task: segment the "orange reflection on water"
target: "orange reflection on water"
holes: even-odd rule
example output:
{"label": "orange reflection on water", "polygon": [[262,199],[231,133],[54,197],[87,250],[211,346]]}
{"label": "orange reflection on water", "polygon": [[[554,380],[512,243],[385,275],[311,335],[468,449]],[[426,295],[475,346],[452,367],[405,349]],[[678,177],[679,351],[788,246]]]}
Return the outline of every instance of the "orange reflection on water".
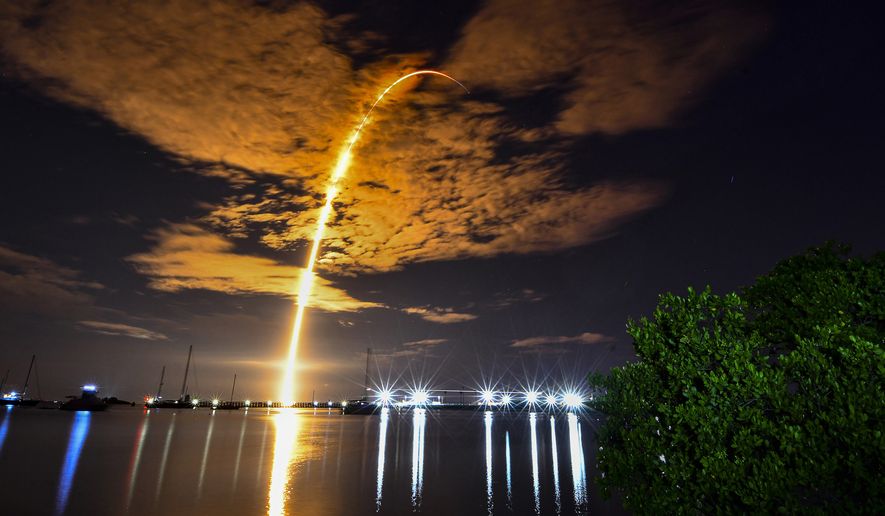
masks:
{"label": "orange reflection on water", "polygon": [[268,515],[273,516],[287,514],[286,505],[290,497],[290,467],[297,461],[299,451],[298,440],[301,423],[300,415],[294,410],[284,409],[274,416],[275,437],[271,475],[268,497]]}

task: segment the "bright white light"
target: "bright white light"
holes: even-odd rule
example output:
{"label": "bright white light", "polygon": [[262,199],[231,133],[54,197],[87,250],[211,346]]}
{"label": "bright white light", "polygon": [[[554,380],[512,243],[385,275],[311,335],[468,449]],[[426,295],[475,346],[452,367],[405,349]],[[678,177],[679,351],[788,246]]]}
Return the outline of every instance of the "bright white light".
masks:
{"label": "bright white light", "polygon": [[249,407],[251,405],[251,401],[246,399],[244,403],[246,407]]}
{"label": "bright white light", "polygon": [[192,401],[192,405],[197,406],[199,404],[199,400],[197,399],[193,399]]}
{"label": "bright white light", "polygon": [[87,384],[82,387],[82,390],[88,392],[94,392],[98,389],[97,388],[95,385],[91,384]]}
{"label": "bright white light", "polygon": [[342,401],[341,404],[342,407],[346,407],[347,405],[347,401]]}
{"label": "bright white light", "polygon": [[213,399],[212,401],[212,405],[214,406],[218,406],[219,404],[219,400],[217,399]]}
{"label": "bright white light", "polygon": [[332,401],[328,401],[327,404],[330,408],[333,405]]}
{"label": "bright white light", "polygon": [[549,406],[555,406],[557,403],[557,397],[553,394],[548,394],[546,398],[546,404]]}
{"label": "bright white light", "polygon": [[381,390],[378,396],[378,400],[382,405],[386,405],[389,404],[392,398],[392,395],[391,391],[387,390]]}
{"label": "bright white light", "polygon": [[423,390],[418,390],[413,393],[412,399],[413,403],[421,405],[427,403],[429,398],[428,392]]}
{"label": "bright white light", "polygon": [[148,398],[147,402],[148,404],[152,404],[156,401],[155,398],[151,397],[152,398]]}
{"label": "bright white light", "polygon": [[266,402],[267,406],[271,406],[273,404],[272,400],[269,400]]}
{"label": "bright white light", "polygon": [[480,392],[480,396],[483,402],[488,405],[493,403],[496,393],[492,391],[488,390],[484,390]]}
{"label": "bright white light", "polygon": [[313,403],[314,407],[317,407],[319,404],[319,402],[315,401]]}
{"label": "bright white light", "polygon": [[542,393],[535,391],[529,391],[524,394],[526,403],[533,405],[538,403]]}
{"label": "bright white light", "polygon": [[509,394],[504,394],[501,398],[501,404],[506,405],[510,405],[512,401],[512,396]]}
{"label": "bright white light", "polygon": [[567,406],[574,409],[583,406],[583,400],[581,396],[576,393],[571,392],[563,394],[563,403]]}

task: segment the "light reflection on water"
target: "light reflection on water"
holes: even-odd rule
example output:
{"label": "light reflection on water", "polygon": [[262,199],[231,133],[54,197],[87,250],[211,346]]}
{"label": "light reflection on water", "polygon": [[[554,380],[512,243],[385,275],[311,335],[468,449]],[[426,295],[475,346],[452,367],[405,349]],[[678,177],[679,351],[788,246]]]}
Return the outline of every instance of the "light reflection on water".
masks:
{"label": "light reflection on water", "polygon": [[567,417],[568,421],[570,448],[571,469],[573,482],[573,488],[575,504],[581,506],[585,505],[587,501],[586,484],[586,473],[583,449],[580,431],[580,423],[575,415],[570,413]]}
{"label": "light reflection on water", "polygon": [[559,514],[561,510],[561,504],[559,480],[559,471],[557,445],[556,440],[555,417],[551,415],[550,420],[551,450],[552,454],[553,481],[554,491],[554,501],[556,513]]}
{"label": "light reflection on water", "polygon": [[209,421],[208,426],[201,464],[198,483],[197,484],[197,497],[199,498],[202,494],[207,464],[215,421],[215,411],[213,410],[209,415]]}
{"label": "light reflection on water", "polygon": [[384,469],[386,450],[386,439],[389,416],[389,409],[385,407],[381,410],[380,421],[379,438],[377,463],[376,484],[376,512],[381,511],[381,505],[384,473]]}
{"label": "light reflection on water", "polygon": [[170,447],[175,429],[175,421],[176,412],[171,412],[171,421],[167,430],[160,463],[156,490],[155,501],[159,500],[161,493]]}
{"label": "light reflection on water", "polygon": [[248,409],[245,409],[243,415],[237,449],[237,453],[234,465],[234,470],[232,484],[232,489],[236,490],[238,479],[241,460],[243,444],[245,436],[246,426],[248,419]]}
{"label": "light reflection on water", "polygon": [[530,420],[531,446],[532,468],[532,483],[534,495],[534,506],[536,514],[541,514],[540,503],[540,490],[538,460],[537,431],[537,413],[530,413]]}
{"label": "light reflection on water", "polygon": [[[100,414],[14,409],[0,413],[0,443],[0,514],[208,514],[398,514],[418,511],[427,514],[568,514],[589,512],[587,475],[579,416],[481,412],[445,413],[421,410],[386,410],[375,416],[344,416],[326,411],[262,410],[215,412],[200,410],[146,412],[116,408]],[[52,485],[57,492],[55,498],[14,496],[37,485]],[[596,500],[595,506],[618,512]],[[549,418],[549,433],[541,424]]]}
{"label": "light reflection on water", "polygon": [[0,424],[0,450],[1,452],[7,435],[9,430],[9,426],[11,418],[12,405],[6,405],[5,408],[5,413],[3,421]]}
{"label": "light reflection on water", "polygon": [[292,477],[289,470],[290,466],[296,458],[300,422],[301,415],[294,411],[284,410],[274,416],[275,435],[272,470],[268,496],[268,515],[273,516],[286,514],[286,504],[289,500],[289,484]]}
{"label": "light reflection on water", "polygon": [[507,503],[508,509],[512,509],[512,490],[511,467],[510,438],[510,433],[508,430],[505,434],[505,449],[506,471],[506,485]]}
{"label": "light reflection on water", "polygon": [[90,412],[83,411],[79,411],[75,414],[71,429],[70,436],[59,481],[56,508],[56,514],[60,514],[64,513],[66,507],[82,449],[89,430]]}
{"label": "light reflection on water", "polygon": [[128,486],[127,491],[126,506],[127,510],[129,509],[141,460],[142,452],[150,421],[149,412],[145,411],[145,415],[139,428],[136,439],[136,444],[133,451],[127,476],[128,480],[127,482]]}
{"label": "light reflection on water", "polygon": [[414,409],[413,414],[413,433],[412,456],[412,494],[411,498],[413,510],[418,510],[421,506],[423,486],[424,454],[425,445],[426,409]]}
{"label": "light reflection on water", "polygon": [[485,448],[486,470],[487,507],[488,514],[493,515],[493,497],[492,474],[492,412],[487,411],[484,413],[485,429]]}

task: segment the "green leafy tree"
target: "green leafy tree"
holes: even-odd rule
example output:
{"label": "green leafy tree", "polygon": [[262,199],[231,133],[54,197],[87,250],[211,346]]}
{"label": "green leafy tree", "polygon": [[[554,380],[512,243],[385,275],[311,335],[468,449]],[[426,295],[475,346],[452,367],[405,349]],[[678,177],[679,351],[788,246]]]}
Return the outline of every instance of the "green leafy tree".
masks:
{"label": "green leafy tree", "polygon": [[882,424],[884,401],[882,379],[885,368],[885,255],[880,253],[868,260],[848,257],[846,248],[830,244],[784,261],[741,294],[714,295],[709,287],[699,292],[689,289],[686,296],[663,294],[652,317],[627,323],[640,361],[613,369],[608,376],[591,375],[590,382],[602,392],[593,405],[607,416],[599,431],[599,481],[605,495],[620,491],[627,507],[639,513],[775,512],[878,513],[885,510],[882,475],[885,452]]}

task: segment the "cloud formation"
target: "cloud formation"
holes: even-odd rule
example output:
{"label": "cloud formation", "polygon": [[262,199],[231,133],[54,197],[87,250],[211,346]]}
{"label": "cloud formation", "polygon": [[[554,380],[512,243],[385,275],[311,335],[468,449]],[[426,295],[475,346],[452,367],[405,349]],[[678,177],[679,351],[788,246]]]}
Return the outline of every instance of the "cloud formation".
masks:
{"label": "cloud formation", "polygon": [[[663,125],[691,100],[692,95],[737,57],[755,34],[752,15],[693,4],[681,19],[664,7],[629,8],[617,3],[568,1],[542,3],[492,0],[465,26],[444,67],[469,84],[513,99],[552,89],[564,91],[563,110],[552,114],[550,124],[532,128],[514,120],[500,102],[467,97],[455,86],[436,79],[413,80],[394,90],[376,112],[355,151],[352,168],[345,180],[317,267],[337,275],[397,270],[411,263],[522,253],[555,252],[607,238],[621,224],[664,201],[666,185],[633,179],[611,180],[574,187],[564,179],[573,136],[594,132],[613,133]],[[195,217],[228,237],[256,237],[266,246],[280,251],[304,246],[312,237],[329,171],[352,128],[383,85],[434,57],[422,54],[398,55],[356,67],[346,50],[329,42],[360,39],[345,32],[344,24],[309,2],[273,7],[246,3],[174,1],[162,4],[104,2],[3,5],[0,9],[0,46],[9,70],[57,99],[94,110],[207,174],[228,178],[233,190],[228,198]],[[242,257],[206,262],[199,274],[177,271],[176,254],[157,249],[135,261],[159,289],[208,288],[225,292],[291,292],[278,275],[280,265]],[[228,269],[235,260],[253,271],[244,276]],[[240,284],[224,287],[219,283],[227,277]]]}
{"label": "cloud formation", "polygon": [[118,323],[112,323],[97,321],[90,321],[86,320],[77,322],[78,326],[89,331],[105,335],[114,336],[122,336],[144,340],[167,340],[167,336],[159,332],[152,331],[144,328]]}
{"label": "cloud formation", "polygon": [[457,312],[452,308],[448,307],[408,307],[401,310],[409,314],[416,315],[427,321],[443,324],[450,324],[464,322],[473,320],[478,317],[472,314]]}
{"label": "cloud formation", "polygon": [[81,279],[79,271],[57,264],[47,259],[22,253],[0,244],[0,306],[6,311],[21,313],[36,313],[69,316],[90,310],[93,305],[93,292],[104,288],[101,284]]}
{"label": "cloud formation", "polygon": [[[150,278],[149,286],[156,290],[175,292],[187,289],[201,289],[232,294],[268,294],[295,298],[298,278],[303,272],[303,268],[283,264],[268,258],[236,253],[234,243],[218,235],[191,224],[178,224],[157,230],[153,236],[157,244],[149,251],[126,258],[135,266],[136,270]],[[381,306],[375,303],[357,300],[321,277],[315,277],[310,306],[331,312],[350,311]]]}
{"label": "cloud formation", "polygon": [[598,333],[587,332],[573,336],[539,336],[515,340],[511,342],[510,347],[514,348],[531,349],[536,349],[547,345],[564,344],[595,344],[606,343],[614,341],[613,337]]}
{"label": "cloud formation", "polygon": [[411,347],[434,346],[448,342],[448,339],[443,339],[440,338],[436,339],[425,339],[414,341],[404,342],[402,346]]}
{"label": "cloud formation", "polygon": [[608,133],[619,134],[636,129],[663,126],[696,97],[697,92],[729,66],[735,63],[764,33],[766,18],[756,7],[718,1],[650,2],[615,2],[607,0],[541,0],[530,2],[491,0],[464,27],[461,40],[453,47],[446,68],[475,87],[488,88],[513,97],[524,96],[551,88],[567,91],[564,109],[556,116],[555,129],[566,134]]}

